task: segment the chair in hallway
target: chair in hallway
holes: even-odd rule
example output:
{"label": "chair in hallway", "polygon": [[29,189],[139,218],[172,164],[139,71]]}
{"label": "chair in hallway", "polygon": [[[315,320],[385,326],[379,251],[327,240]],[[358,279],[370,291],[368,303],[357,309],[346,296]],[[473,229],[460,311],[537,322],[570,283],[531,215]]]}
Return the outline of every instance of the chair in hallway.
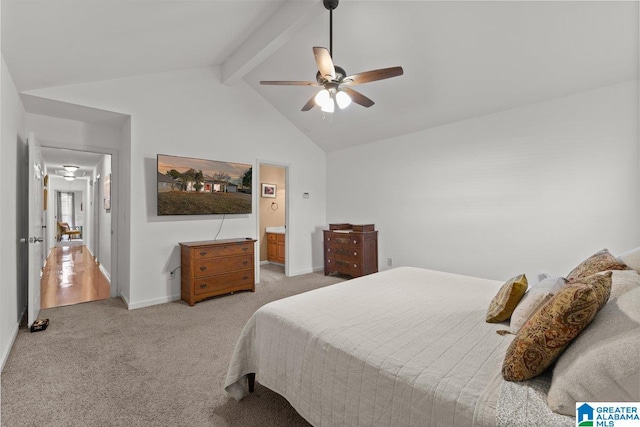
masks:
{"label": "chair in hallway", "polygon": [[58,226],[58,241],[61,241],[63,236],[67,235],[69,240],[71,240],[75,235],[79,238],[81,238],[82,231],[78,229],[73,229],[65,222],[61,222],[59,221],[57,222]]}

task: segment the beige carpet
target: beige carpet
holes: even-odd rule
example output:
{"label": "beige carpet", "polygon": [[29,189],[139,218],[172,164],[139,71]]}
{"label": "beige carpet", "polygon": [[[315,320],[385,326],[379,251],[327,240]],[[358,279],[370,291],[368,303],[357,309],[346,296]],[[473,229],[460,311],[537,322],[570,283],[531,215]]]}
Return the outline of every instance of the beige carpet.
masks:
{"label": "beige carpet", "polygon": [[343,279],[316,273],[290,278],[284,277],[282,267],[267,265],[261,268],[261,283],[257,285],[255,293],[243,292],[201,302],[191,307],[181,301],[128,311],[120,299],[111,299],[44,310],[39,317],[50,318],[50,325],[45,332],[29,333],[26,328],[21,329],[2,375],[1,421],[2,427],[19,426],[309,426],[283,398],[259,384],[253,394],[238,403],[222,390],[228,363],[241,329],[256,309],[271,301],[338,282]]}

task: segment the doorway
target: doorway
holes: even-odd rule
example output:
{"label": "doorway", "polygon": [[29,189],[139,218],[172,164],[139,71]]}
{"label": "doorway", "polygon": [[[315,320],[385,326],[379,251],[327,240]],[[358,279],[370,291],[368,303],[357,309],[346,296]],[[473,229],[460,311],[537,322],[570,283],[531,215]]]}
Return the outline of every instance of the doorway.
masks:
{"label": "doorway", "polygon": [[288,276],[289,272],[288,229],[288,196],[287,192],[288,172],[288,166],[264,162],[258,164],[258,206],[259,220],[258,233],[260,261],[261,266],[269,266],[268,270]]}
{"label": "doorway", "polygon": [[48,228],[47,261],[40,285],[42,309],[98,300],[111,297],[113,292],[111,278],[114,267],[111,261],[112,247],[110,190],[105,187],[103,180],[105,176],[110,177],[112,169],[112,155],[107,154],[49,147],[43,147],[43,161],[47,172],[49,207],[45,212]]}

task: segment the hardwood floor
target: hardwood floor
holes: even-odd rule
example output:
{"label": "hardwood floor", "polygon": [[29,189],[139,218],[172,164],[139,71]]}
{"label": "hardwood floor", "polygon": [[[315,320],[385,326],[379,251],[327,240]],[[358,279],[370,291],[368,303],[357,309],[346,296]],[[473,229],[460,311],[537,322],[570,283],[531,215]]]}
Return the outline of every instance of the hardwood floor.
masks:
{"label": "hardwood floor", "polygon": [[68,305],[110,298],[110,283],[102,273],[86,246],[58,246],[50,252],[41,282],[41,309]]}

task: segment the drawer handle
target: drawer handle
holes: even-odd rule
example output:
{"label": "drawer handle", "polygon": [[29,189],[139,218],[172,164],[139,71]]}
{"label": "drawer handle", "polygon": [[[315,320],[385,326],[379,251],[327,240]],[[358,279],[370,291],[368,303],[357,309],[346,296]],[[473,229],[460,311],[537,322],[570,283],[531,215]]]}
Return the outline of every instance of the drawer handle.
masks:
{"label": "drawer handle", "polygon": [[243,276],[243,280],[245,280],[249,278],[248,276]]}
{"label": "drawer handle", "polygon": [[241,249],[244,251],[247,251],[248,249],[249,248],[245,247]]}
{"label": "drawer handle", "polygon": [[328,263],[332,263],[331,262],[330,258],[329,260],[327,260]]}
{"label": "drawer handle", "polygon": [[357,264],[354,264],[354,268],[357,268]]}
{"label": "drawer handle", "polygon": [[328,248],[327,251],[330,252],[331,252],[331,248]]}
{"label": "drawer handle", "polygon": [[244,261],[243,264],[243,265],[247,265],[248,263],[248,261]]}
{"label": "drawer handle", "polygon": [[201,283],[200,288],[203,289],[207,287],[207,284],[202,284]]}
{"label": "drawer handle", "polygon": [[329,238],[327,238],[328,241],[332,241],[331,240],[330,236]]}
{"label": "drawer handle", "polygon": [[353,243],[356,244],[357,242],[357,240],[353,240]]}
{"label": "drawer handle", "polygon": [[200,254],[202,256],[206,255],[208,253],[205,251],[201,251]]}
{"label": "drawer handle", "polygon": [[357,252],[354,251],[354,256],[357,256]]}
{"label": "drawer handle", "polygon": [[205,266],[201,266],[200,269],[200,271],[204,271],[208,268]]}

